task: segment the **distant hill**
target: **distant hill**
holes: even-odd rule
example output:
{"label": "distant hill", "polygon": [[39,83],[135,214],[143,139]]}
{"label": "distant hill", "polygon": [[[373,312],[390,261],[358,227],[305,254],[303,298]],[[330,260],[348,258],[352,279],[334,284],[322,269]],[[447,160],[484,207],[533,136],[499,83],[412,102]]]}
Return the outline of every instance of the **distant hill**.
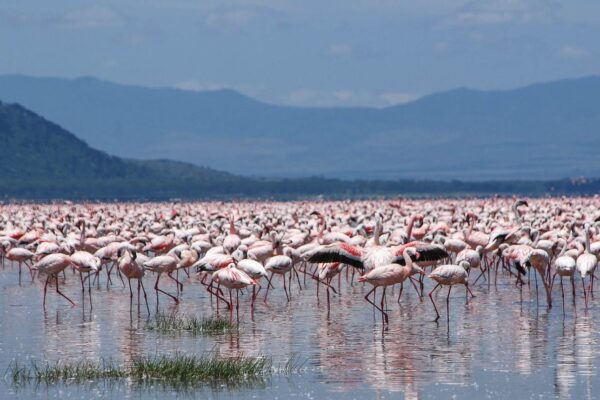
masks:
{"label": "distant hill", "polygon": [[112,196],[121,198],[134,197],[169,197],[188,192],[198,196],[203,193],[208,197],[213,194],[243,192],[250,183],[247,179],[227,173],[189,164],[164,160],[139,161],[119,158],[94,149],[66,130],[17,104],[0,103],[0,141],[3,150],[0,159],[0,194],[36,197],[78,197]]}
{"label": "distant hill", "polygon": [[433,195],[511,193],[543,194],[548,193],[597,193],[600,189],[600,179],[580,182],[567,180],[542,182],[536,181],[475,182],[415,180],[372,181],[360,180],[347,181],[314,177],[289,179],[247,178],[191,164],[167,160],[145,160],[123,159],[92,148],[70,132],[17,104],[0,103],[0,141],[3,150],[0,159],[0,197],[6,200],[13,198],[53,199],[58,198],[89,199],[141,199],[200,198],[208,199],[257,198],[295,199],[299,197],[322,195],[341,198],[406,195]]}
{"label": "distant hill", "polygon": [[93,147],[121,157],[134,158],[169,158],[249,176],[291,177],[321,175],[326,177],[393,179],[401,178],[482,180],[489,179],[554,179],[572,176],[600,176],[597,152],[600,147],[600,76],[543,83],[506,91],[483,91],[460,89],[434,94],[406,104],[383,109],[361,108],[301,108],[276,106],[257,101],[231,90],[197,92],[160,88],[155,89],[115,84],[91,78],[61,79],[6,75],[0,77],[0,99],[21,104],[75,132]]}

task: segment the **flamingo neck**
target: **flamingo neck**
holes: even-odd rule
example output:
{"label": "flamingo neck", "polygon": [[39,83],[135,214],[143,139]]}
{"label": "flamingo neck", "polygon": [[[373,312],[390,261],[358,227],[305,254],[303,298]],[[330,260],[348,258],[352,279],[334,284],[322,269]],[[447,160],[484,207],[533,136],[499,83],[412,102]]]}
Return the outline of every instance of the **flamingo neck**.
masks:
{"label": "flamingo neck", "polygon": [[535,235],[535,238],[532,244],[532,246],[534,249],[537,245],[540,239],[541,234],[540,233],[538,230]]}
{"label": "flamingo neck", "polygon": [[590,242],[589,229],[587,226],[585,229],[585,250],[587,253],[591,253]]}
{"label": "flamingo neck", "polygon": [[381,224],[382,223],[378,221],[376,224],[375,230],[374,233],[374,244],[377,246],[381,245],[380,244],[380,237],[382,228]]}
{"label": "flamingo neck", "polygon": [[412,216],[409,221],[409,222],[407,230],[407,236],[409,241],[410,241],[414,224],[416,217],[414,216]]}
{"label": "flamingo neck", "polygon": [[413,262],[410,254],[410,250],[409,248],[405,248],[403,252],[403,256],[405,261],[406,267],[410,270],[412,270],[413,266]]}
{"label": "flamingo neck", "polygon": [[474,227],[474,224],[475,220],[473,217],[469,216],[469,229],[467,230],[463,230],[463,233],[465,240],[468,240],[471,234]]}
{"label": "flamingo neck", "polygon": [[520,224],[522,223],[522,220],[520,214],[516,205],[517,204],[513,204],[512,208],[514,215],[515,213],[515,218],[517,223]]}
{"label": "flamingo neck", "polygon": [[563,243],[562,248],[558,256],[559,257],[563,256],[566,251],[567,246],[567,242],[563,240],[561,240],[560,243]]}

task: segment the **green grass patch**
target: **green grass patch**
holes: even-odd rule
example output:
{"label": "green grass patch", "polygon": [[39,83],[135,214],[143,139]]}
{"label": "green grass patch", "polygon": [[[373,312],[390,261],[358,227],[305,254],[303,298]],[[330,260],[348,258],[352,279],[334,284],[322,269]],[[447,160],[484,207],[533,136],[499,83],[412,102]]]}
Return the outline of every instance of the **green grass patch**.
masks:
{"label": "green grass patch", "polygon": [[21,364],[16,361],[9,366],[7,375],[11,378],[13,383],[17,384],[31,381],[49,383],[68,382],[79,383],[85,381],[106,379],[123,378],[127,376],[126,371],[111,361],[102,360],[99,362],[88,361],[84,360],[70,363],[53,362],[55,363],[46,362],[44,363],[33,361],[28,364]]}
{"label": "green grass patch", "polygon": [[162,356],[138,358],[133,361],[128,369],[129,377],[136,381],[151,380],[161,380],[175,382],[213,381],[226,382],[237,382],[252,378],[263,377],[272,374],[272,363],[270,358],[260,357],[223,357],[215,355],[200,357],[192,355],[177,355],[175,356]]}
{"label": "green grass patch", "polygon": [[157,313],[153,321],[148,324],[148,329],[163,333],[188,332],[192,334],[198,334],[213,335],[231,332],[237,329],[237,325],[224,318],[219,317],[201,318],[194,316],[176,313],[162,313]]}
{"label": "green grass patch", "polygon": [[5,376],[15,385],[33,382],[37,384],[78,383],[89,381],[114,380],[126,379],[136,383],[144,383],[157,382],[173,386],[190,385],[215,384],[236,385],[258,381],[271,376],[274,372],[278,372],[272,365],[271,357],[224,357],[217,354],[201,355],[190,355],[176,354],[174,355],[146,356],[135,358],[129,363],[122,365],[110,361],[102,360],[98,362],[90,361],[81,361],[68,363],[60,362],[46,362],[32,361],[27,364],[22,364],[16,361],[9,366]]}

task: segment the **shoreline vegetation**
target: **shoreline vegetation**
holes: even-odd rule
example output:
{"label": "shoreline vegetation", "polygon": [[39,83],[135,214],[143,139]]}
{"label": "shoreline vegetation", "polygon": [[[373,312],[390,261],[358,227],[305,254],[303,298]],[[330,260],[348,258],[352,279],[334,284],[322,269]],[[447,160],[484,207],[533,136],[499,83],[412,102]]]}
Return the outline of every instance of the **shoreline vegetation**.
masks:
{"label": "shoreline vegetation", "polygon": [[271,358],[262,356],[252,357],[241,356],[227,357],[218,354],[188,355],[178,353],[173,355],[142,356],[134,358],[128,363],[120,364],[110,359],[101,359],[97,361],[86,360],[70,362],[53,362],[32,360],[27,363],[12,361],[5,374],[5,380],[14,385],[33,384],[79,384],[92,381],[111,381],[122,380],[139,384],[160,383],[172,386],[185,385],[221,385],[232,386],[248,384],[278,375],[287,375],[299,372],[304,365],[292,356],[283,365],[275,366]]}
{"label": "shoreline vegetation", "polygon": [[167,183],[159,181],[116,179],[97,180],[93,179],[79,181],[64,179],[58,182],[54,180],[12,180],[0,179],[0,202],[69,200],[154,201],[178,199],[188,200],[298,200],[319,198],[330,199],[361,199],[407,197],[485,197],[495,195],[505,196],[516,195],[541,196],[551,195],[555,196],[564,195],[568,196],[591,195],[600,193],[600,178],[588,179],[584,178],[547,181],[484,181],[480,182],[408,180],[389,181],[361,180],[348,181],[316,177],[292,179],[264,179],[235,177],[243,182],[202,183],[190,178],[185,178],[181,181],[171,180]]}

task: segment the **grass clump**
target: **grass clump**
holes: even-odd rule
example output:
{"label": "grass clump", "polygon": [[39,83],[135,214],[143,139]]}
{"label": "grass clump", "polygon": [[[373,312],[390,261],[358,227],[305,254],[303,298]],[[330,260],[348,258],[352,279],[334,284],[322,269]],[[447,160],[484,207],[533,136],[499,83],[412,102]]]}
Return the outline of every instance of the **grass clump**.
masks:
{"label": "grass clump", "polygon": [[188,332],[194,334],[206,334],[210,335],[219,334],[230,332],[236,329],[236,325],[224,318],[217,317],[203,318],[175,313],[157,313],[153,321],[147,328],[163,333],[182,332]]}
{"label": "grass clump", "polygon": [[144,357],[134,359],[129,368],[129,377],[135,381],[152,380],[160,380],[176,382],[215,381],[231,383],[251,378],[262,377],[271,374],[271,359],[263,357],[223,357],[216,355],[199,357],[192,355],[183,355],[179,354],[175,356],[166,356]]}
{"label": "grass clump", "polygon": [[103,360],[97,362],[84,360],[70,363],[53,362],[55,363],[46,362],[42,363],[33,360],[28,366],[14,361],[9,367],[9,375],[11,376],[13,383],[19,383],[31,381],[50,383],[65,382],[73,382],[78,383],[84,381],[106,379],[121,378],[126,377],[125,372],[117,365],[111,361]]}
{"label": "grass clump", "polygon": [[130,363],[123,365],[116,364],[111,361],[81,361],[70,363],[55,362],[55,363],[32,361],[27,365],[14,362],[9,366],[6,376],[15,384],[20,384],[30,382],[50,384],[61,383],[80,383],[86,381],[92,381],[122,379],[127,379],[137,383],[144,383],[158,381],[168,385],[176,386],[188,384],[194,385],[203,384],[223,384],[234,385],[261,379],[269,376],[273,373],[272,362],[270,358],[262,357],[223,357],[217,354],[209,355],[192,355],[174,354],[176,355],[144,356],[134,358]]}

